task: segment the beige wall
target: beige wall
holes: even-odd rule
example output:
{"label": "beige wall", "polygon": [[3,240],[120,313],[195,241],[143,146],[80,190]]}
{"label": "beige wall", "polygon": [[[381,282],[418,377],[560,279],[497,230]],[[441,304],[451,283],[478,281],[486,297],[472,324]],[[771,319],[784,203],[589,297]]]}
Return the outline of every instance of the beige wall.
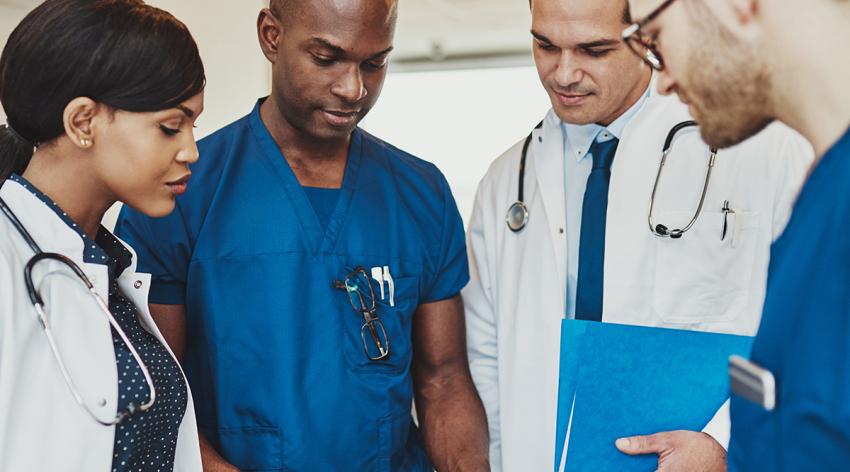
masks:
{"label": "beige wall", "polygon": [[[0,48],[4,47],[7,39],[10,33],[26,14],[27,10],[20,7],[0,4]],[[0,123],[5,123],[6,116],[1,107],[0,106]]]}

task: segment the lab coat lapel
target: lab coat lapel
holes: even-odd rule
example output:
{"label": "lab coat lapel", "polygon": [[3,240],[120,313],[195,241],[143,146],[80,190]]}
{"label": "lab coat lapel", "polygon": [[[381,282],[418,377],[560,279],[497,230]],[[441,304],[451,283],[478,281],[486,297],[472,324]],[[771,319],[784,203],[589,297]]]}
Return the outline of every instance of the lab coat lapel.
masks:
{"label": "lab coat lapel", "polygon": [[[106,300],[108,296],[108,275],[106,266],[102,264],[88,263],[83,260],[84,248],[84,242],[78,233],[71,228],[55,214],[54,210],[46,205],[21,184],[8,180],[0,187],[0,195],[12,210],[43,252],[62,254],[72,259],[88,276],[98,294]],[[33,271],[36,275],[41,273],[41,268]]]}
{"label": "lab coat lapel", "polygon": [[[148,297],[151,281],[151,275],[149,274],[136,272],[136,255],[132,248],[124,244],[133,255],[133,263],[122,274],[117,281],[121,292],[136,306],[139,320],[142,325],[146,330],[157,338],[176,361],[177,359],[171,348],[158,328],[151,314],[148,303]],[[180,366],[182,373],[182,366]]]}
{"label": "lab coat lapel", "polygon": [[[563,137],[559,121],[551,109],[543,121],[543,128],[534,132],[529,159],[533,164],[534,168],[531,174],[536,176],[536,181],[538,185],[548,227],[549,241],[556,259],[561,287],[566,287],[566,248],[560,235],[566,230]],[[529,218],[536,218],[532,213]]]}

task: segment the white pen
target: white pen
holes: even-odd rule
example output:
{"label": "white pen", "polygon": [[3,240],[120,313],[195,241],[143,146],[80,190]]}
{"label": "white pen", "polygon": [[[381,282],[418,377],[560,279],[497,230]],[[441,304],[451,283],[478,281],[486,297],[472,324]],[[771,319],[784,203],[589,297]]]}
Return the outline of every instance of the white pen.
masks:
{"label": "white pen", "polygon": [[371,277],[379,283],[380,287],[380,292],[381,300],[384,300],[385,295],[384,292],[384,279],[382,269],[379,265],[378,267],[371,267]]}
{"label": "white pen", "polygon": [[388,266],[383,266],[383,278],[388,284],[389,290],[390,306],[394,308],[394,282],[392,277]]}

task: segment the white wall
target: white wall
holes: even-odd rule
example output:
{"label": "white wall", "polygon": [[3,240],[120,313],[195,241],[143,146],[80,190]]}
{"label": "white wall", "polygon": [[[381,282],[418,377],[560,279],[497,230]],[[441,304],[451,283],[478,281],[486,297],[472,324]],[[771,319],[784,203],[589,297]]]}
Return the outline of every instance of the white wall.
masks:
{"label": "white wall", "polygon": [[372,133],[409,152],[434,163],[443,171],[450,183],[462,216],[468,221],[478,183],[492,161],[517,141],[525,137],[542,118],[549,106],[549,101],[533,67],[484,69],[389,74],[381,96],[376,106],[363,122],[363,127]]}
{"label": "white wall", "polygon": [[[0,51],[5,45],[8,37],[16,25],[21,21],[28,11],[27,9],[15,6],[0,4]],[[6,117],[1,105],[0,108],[0,123],[5,123]]]}
{"label": "white wall", "polygon": [[21,21],[28,11],[25,7],[4,4],[0,1],[0,45],[4,45],[9,35],[17,24]]}

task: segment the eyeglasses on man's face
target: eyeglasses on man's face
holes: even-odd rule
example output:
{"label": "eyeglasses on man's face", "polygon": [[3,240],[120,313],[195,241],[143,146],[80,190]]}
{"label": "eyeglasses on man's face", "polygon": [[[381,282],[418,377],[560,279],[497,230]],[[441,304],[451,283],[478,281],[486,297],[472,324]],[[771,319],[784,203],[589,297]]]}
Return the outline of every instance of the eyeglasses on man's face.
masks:
{"label": "eyeglasses on man's face", "polygon": [[380,361],[389,357],[390,352],[388,336],[382,322],[378,316],[375,300],[375,294],[369,276],[363,267],[356,267],[353,271],[349,272],[342,281],[334,281],[333,286],[337,289],[344,290],[347,294],[352,308],[363,317],[364,322],[361,327],[360,332],[365,354],[371,361]]}
{"label": "eyeglasses on man's face", "polygon": [[622,38],[629,48],[633,52],[655,71],[664,71],[664,62],[660,53],[657,48],[657,44],[654,36],[648,34],[643,30],[647,24],[655,19],[676,0],[666,0],[654,10],[641,20],[631,25],[622,32]]}

